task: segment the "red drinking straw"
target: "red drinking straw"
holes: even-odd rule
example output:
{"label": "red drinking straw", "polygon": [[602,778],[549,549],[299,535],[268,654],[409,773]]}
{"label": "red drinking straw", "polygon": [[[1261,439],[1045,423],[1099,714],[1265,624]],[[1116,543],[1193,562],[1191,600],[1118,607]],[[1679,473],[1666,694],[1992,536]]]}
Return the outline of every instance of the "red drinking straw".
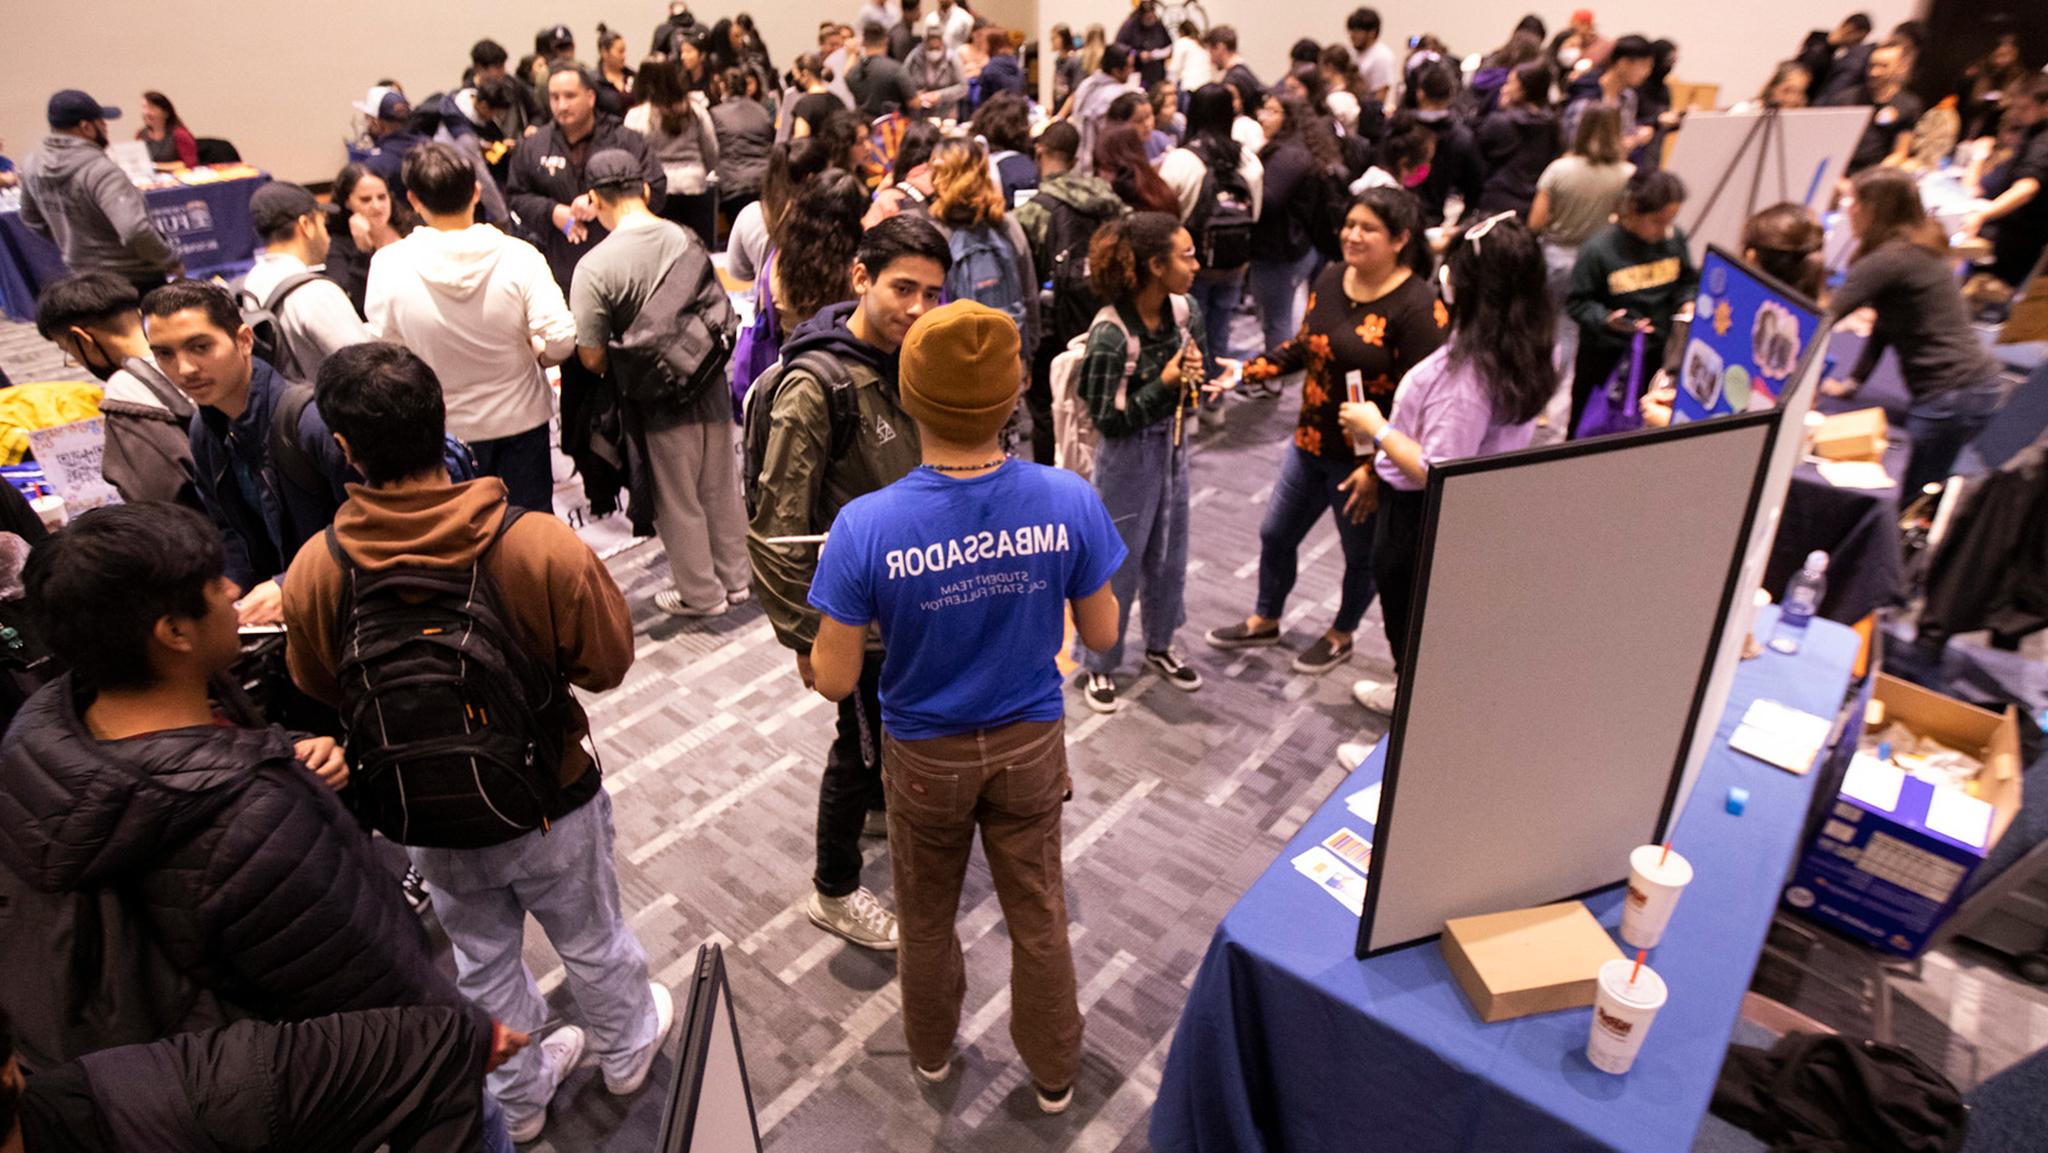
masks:
{"label": "red drinking straw", "polygon": [[1660,869],[1667,861],[1671,848],[1671,841],[1667,838],[1662,847],[1662,853],[1660,856],[1659,865]]}
{"label": "red drinking straw", "polygon": [[1629,982],[1629,986],[1633,986],[1642,967],[1647,953],[1647,949],[1639,949]]}

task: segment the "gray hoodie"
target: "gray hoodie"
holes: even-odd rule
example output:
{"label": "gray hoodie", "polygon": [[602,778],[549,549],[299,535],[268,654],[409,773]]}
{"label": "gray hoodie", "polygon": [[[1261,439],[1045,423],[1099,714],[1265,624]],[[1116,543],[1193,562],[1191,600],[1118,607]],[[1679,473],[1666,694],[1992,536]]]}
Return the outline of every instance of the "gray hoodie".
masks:
{"label": "gray hoodie", "polygon": [[133,280],[165,272],[177,261],[177,253],[150,222],[143,194],[97,144],[74,136],[53,134],[22,163],[21,219],[32,231],[55,242],[71,272],[107,271]]}

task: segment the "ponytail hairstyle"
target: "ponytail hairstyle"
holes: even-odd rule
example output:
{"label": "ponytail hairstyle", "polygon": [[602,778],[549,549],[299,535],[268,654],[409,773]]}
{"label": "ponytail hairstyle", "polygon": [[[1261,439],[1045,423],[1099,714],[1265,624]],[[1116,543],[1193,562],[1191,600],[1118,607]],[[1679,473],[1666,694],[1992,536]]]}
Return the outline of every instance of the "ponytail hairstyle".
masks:
{"label": "ponytail hairstyle", "polygon": [[1183,230],[1177,215],[1160,212],[1138,212],[1111,220],[1096,231],[1089,245],[1090,284],[1100,299],[1112,303],[1129,301],[1153,280],[1152,261],[1172,258],[1175,237]]}
{"label": "ponytail hairstyle", "polygon": [[1947,255],[1948,246],[1940,226],[1927,216],[1913,179],[1901,169],[1876,167],[1865,170],[1852,179],[1852,190],[1856,206],[1864,212],[1867,224],[1851,262],[1863,259],[1889,241],[1898,240],[1924,248],[1939,255]]}
{"label": "ponytail hairstyle", "polygon": [[1446,256],[1442,278],[1450,325],[1448,356],[1450,367],[1467,369],[1478,376],[1491,404],[1493,421],[1514,426],[1535,420],[1544,410],[1555,388],[1551,359],[1555,328],[1555,309],[1546,290],[1546,263],[1538,238],[1511,214],[1501,214],[1471,226],[1456,235]]}

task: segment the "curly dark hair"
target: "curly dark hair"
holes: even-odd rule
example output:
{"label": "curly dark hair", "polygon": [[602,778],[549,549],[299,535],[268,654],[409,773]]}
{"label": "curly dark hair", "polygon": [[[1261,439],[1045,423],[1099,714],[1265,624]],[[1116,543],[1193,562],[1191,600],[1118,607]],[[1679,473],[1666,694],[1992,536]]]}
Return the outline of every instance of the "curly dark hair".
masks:
{"label": "curly dark hair", "polygon": [[857,179],[842,170],[830,169],[803,183],[796,192],[780,232],[777,260],[781,302],[799,317],[808,318],[826,306],[852,298],[851,270],[862,236],[861,222],[868,206],[868,195]]}
{"label": "curly dark hair", "polygon": [[1098,297],[1107,302],[1128,301],[1152,280],[1151,261],[1171,257],[1176,237],[1183,228],[1177,216],[1162,212],[1137,212],[1108,222],[1096,231],[1089,245],[1090,283]]}

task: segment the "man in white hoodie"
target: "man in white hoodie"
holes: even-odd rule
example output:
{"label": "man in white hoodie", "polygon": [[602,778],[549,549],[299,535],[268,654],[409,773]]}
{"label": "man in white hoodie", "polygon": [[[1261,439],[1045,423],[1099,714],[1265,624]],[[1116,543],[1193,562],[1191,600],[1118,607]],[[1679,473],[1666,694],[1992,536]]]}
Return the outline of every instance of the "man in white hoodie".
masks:
{"label": "man in white hoodie", "polygon": [[376,253],[366,287],[366,314],[379,337],[406,345],[432,367],[443,388],[449,432],[469,442],[483,474],[502,478],[512,502],[530,510],[552,512],[552,475],[548,431],[553,402],[544,369],[562,362],[574,351],[577,326],[542,254],[532,245],[472,219],[480,193],[472,162],[451,145],[431,141],[414,149],[404,161],[407,197],[426,225]]}

